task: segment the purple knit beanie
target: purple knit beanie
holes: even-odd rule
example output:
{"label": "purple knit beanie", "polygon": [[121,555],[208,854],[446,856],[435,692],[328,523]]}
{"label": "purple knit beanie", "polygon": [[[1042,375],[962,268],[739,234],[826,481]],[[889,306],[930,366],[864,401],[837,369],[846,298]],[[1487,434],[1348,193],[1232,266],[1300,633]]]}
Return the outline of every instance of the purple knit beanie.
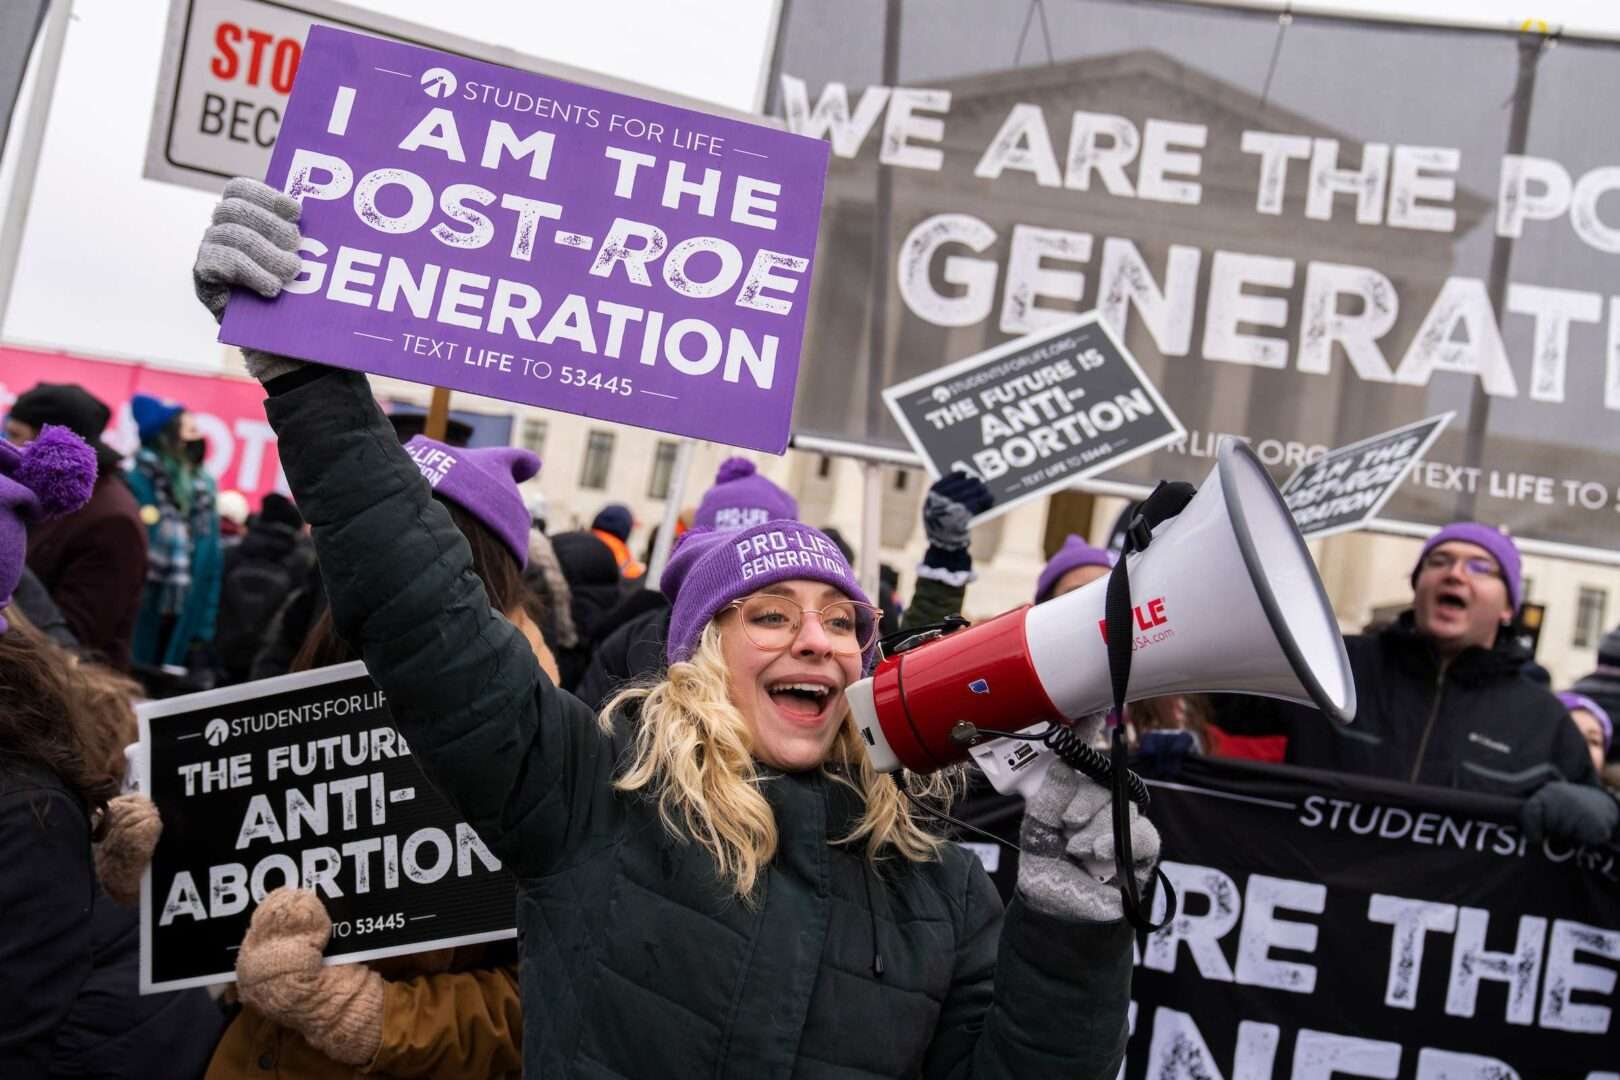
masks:
{"label": "purple knit beanie", "polygon": [[1583,710],[1596,717],[1604,737],[1603,745],[1606,753],[1613,742],[1613,724],[1608,712],[1589,697],[1573,692],[1567,691],[1556,694],[1558,699],[1571,714],[1577,710]]}
{"label": "purple knit beanie", "polygon": [[797,501],[784,490],[763,476],[758,475],[755,464],[747,458],[733,457],[722,462],[715,476],[715,484],[704,494],[693,519],[694,527],[704,527],[723,533],[749,528],[768,521],[782,519],[795,520],[799,517]]}
{"label": "purple knit beanie", "polygon": [[1425,543],[1411,574],[1410,581],[1414,589],[1424,558],[1437,547],[1449,541],[1456,541],[1474,544],[1488,551],[1496,561],[1503,575],[1512,609],[1517,612],[1522,600],[1522,575],[1520,554],[1512,539],[1505,533],[1488,525],[1472,522],[1459,522],[1447,525],[1431,536]]}
{"label": "purple knit beanie", "polygon": [[1038,604],[1049,598],[1051,592],[1061,578],[1070,571],[1085,566],[1096,566],[1110,568],[1114,565],[1115,557],[1105,550],[1094,547],[1077,534],[1070,534],[1039,575],[1034,601]]}
{"label": "purple knit beanie", "polygon": [[[854,601],[871,604],[836,543],[819,530],[795,521],[777,520],[727,534],[697,526],[679,538],[659,585],[673,606],[665,653],[671,664],[689,658],[696,649],[705,626],[730,602],[782,581],[800,579],[821,582],[837,588]],[[875,658],[876,644],[863,655],[863,670],[869,670]]]}
{"label": "purple knit beanie", "polygon": [[471,449],[456,447],[417,434],[405,444],[405,449],[435,493],[463,508],[481,522],[512,552],[520,567],[526,566],[531,518],[517,485],[539,473],[541,461],[532,451],[509,447]]}
{"label": "purple knit beanie", "polygon": [[[20,449],[0,439],[0,611],[9,605],[22,571],[27,549],[27,525],[71,513],[85,505],[93,490],[97,468],[95,451],[80,437],[65,427],[46,425],[36,439]],[[5,618],[0,613],[0,634],[8,628]]]}

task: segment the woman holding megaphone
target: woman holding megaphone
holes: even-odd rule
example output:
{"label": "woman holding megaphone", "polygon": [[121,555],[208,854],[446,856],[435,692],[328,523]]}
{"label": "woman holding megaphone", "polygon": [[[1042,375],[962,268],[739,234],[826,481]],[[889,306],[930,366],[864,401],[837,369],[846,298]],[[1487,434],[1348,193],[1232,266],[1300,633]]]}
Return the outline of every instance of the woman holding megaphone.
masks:
{"label": "woman holding megaphone", "polygon": [[[912,802],[867,763],[843,693],[875,660],[877,615],[833,541],[809,526],[778,520],[723,536],[697,529],[679,544],[661,585],[672,601],[667,670],[655,684],[621,693],[597,716],[547,678],[520,632],[491,607],[457,530],[391,432],[362,375],[248,351],[248,369],[264,383],[288,481],[313,530],[338,633],[357,646],[424,768],[519,880],[526,1073],[538,1076],[738,1076],[1114,1077],[1124,1050],[1133,940],[1116,889],[1086,865],[1113,866],[1107,792],[1059,767],[1034,801],[1025,839],[1048,857],[1027,860],[1019,894],[1005,913],[978,861],[926,830]],[[297,204],[261,184],[233,180],[198,253],[198,292],[216,313],[233,285],[273,298],[299,272]],[[945,797],[947,782],[936,775],[926,795]]]}

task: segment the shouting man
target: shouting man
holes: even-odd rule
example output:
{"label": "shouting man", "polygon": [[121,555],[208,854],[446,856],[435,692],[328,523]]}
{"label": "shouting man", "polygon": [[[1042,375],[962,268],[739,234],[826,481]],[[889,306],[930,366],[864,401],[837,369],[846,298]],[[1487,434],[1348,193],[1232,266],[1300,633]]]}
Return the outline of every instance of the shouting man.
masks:
{"label": "shouting man", "polygon": [[1600,789],[1583,737],[1553,693],[1524,674],[1530,656],[1507,631],[1522,601],[1521,556],[1509,536],[1478,523],[1455,523],[1430,536],[1412,572],[1413,606],[1391,628],[1345,640],[1357,691],[1358,713],[1352,726],[1336,726],[1314,711],[1286,705],[1289,763],[1431,785],[1527,797],[1522,824],[1533,842],[1546,833],[1594,845],[1608,839],[1620,822],[1620,805]]}

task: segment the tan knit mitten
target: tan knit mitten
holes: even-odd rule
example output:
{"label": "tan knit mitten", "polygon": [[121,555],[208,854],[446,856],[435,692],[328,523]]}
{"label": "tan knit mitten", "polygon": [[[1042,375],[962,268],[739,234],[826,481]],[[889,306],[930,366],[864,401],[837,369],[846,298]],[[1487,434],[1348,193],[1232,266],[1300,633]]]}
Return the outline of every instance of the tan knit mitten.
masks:
{"label": "tan knit mitten", "polygon": [[331,933],[331,921],[318,896],[309,890],[280,888],[268,894],[255,911],[236,958],[238,992],[243,1003],[288,1028],[298,1031],[312,1047],[339,1063],[357,1067],[373,1060],[380,1045],[383,1025],[384,979],[362,964],[323,966],[322,955]]}
{"label": "tan knit mitten", "polygon": [[162,821],[156,806],[143,794],[125,794],[109,800],[105,813],[106,828],[102,839],[94,847],[95,870],[104,890],[116,902],[128,906],[138,903],[141,878],[150,861],[162,830]]}

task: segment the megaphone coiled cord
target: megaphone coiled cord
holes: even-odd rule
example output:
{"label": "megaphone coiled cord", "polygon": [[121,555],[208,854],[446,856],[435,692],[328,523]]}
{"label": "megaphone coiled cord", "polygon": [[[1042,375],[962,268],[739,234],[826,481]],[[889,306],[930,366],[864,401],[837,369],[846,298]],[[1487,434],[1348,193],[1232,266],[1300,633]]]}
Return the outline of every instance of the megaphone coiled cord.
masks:
{"label": "megaphone coiled cord", "polygon": [[[1114,768],[1110,758],[1088,744],[1069,725],[1053,723],[1042,738],[1046,746],[1055,752],[1066,765],[1106,787],[1113,783]],[[1131,799],[1144,814],[1150,807],[1150,796],[1146,784],[1134,771],[1126,769],[1124,773],[1124,785]]]}
{"label": "megaphone coiled cord", "polygon": [[[999,738],[1041,743],[1054,752],[1065,765],[1105,787],[1112,787],[1114,767],[1109,757],[1086,742],[1070,725],[1052,722],[1044,732],[1032,733],[1027,731],[1009,732],[983,728],[964,722],[951,735],[965,746],[984,738]],[[1124,785],[1130,798],[1142,812],[1147,812],[1151,800],[1147,785],[1133,770],[1125,769]]]}

